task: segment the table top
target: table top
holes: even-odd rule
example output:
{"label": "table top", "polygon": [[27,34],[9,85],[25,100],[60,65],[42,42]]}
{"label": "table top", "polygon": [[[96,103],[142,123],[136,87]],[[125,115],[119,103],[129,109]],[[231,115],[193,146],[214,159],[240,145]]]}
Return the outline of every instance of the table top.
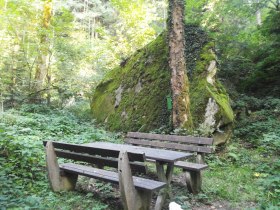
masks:
{"label": "table top", "polygon": [[136,146],[125,144],[119,144],[107,142],[92,142],[94,143],[90,143],[84,144],[84,145],[96,148],[99,148],[118,151],[125,150],[129,152],[132,152],[145,153],[146,158],[152,159],[154,160],[167,162],[174,163],[175,161],[185,159],[193,155],[194,154],[189,153],[174,151],[169,150],[152,148]]}

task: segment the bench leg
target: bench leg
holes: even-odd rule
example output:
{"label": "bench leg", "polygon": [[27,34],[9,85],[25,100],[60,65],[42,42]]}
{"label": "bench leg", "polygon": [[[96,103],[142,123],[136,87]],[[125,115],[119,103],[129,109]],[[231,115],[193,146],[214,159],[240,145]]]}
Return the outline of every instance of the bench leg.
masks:
{"label": "bench leg", "polygon": [[152,198],[152,191],[140,190],[137,191],[137,192],[141,200],[141,205],[139,209],[140,210],[140,209],[143,210],[149,210],[150,208],[150,206]]}
{"label": "bench leg", "polygon": [[66,174],[68,173],[61,174],[60,171],[55,152],[52,142],[47,142],[46,149],[46,161],[48,177],[52,190],[55,191],[70,190],[74,189],[76,184],[78,175],[74,174]]}
{"label": "bench leg", "polygon": [[174,166],[175,165],[171,163],[167,164],[166,174],[165,172],[163,163],[156,161],[156,165],[157,173],[159,180],[163,182],[166,182],[167,184],[165,188],[160,190],[159,194],[156,201],[155,210],[161,210],[167,197],[167,196],[172,197],[171,187],[170,185],[172,177]]}
{"label": "bench leg", "polygon": [[188,190],[192,193],[195,194],[199,193],[201,191],[202,179],[201,172],[199,171],[191,171],[187,172],[185,171],[186,182]]}
{"label": "bench leg", "polygon": [[148,191],[146,191],[136,190],[134,185],[128,158],[127,152],[125,152],[121,151],[119,155],[118,165],[119,183],[120,190],[124,208],[126,210],[149,210],[150,208],[151,199],[152,195],[152,192]]}
{"label": "bench leg", "polygon": [[205,158],[205,154],[203,153],[198,153],[196,157],[196,163],[203,164],[205,164],[205,160],[204,162]]}

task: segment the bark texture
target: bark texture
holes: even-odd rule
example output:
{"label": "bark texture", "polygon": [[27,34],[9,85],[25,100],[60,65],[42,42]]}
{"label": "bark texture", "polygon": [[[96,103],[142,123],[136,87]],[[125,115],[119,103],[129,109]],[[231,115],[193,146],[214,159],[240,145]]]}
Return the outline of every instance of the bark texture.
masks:
{"label": "bark texture", "polygon": [[184,19],[184,15],[185,3],[181,0],[169,0],[169,7],[168,30],[168,35],[169,57],[169,67],[171,71],[171,85],[173,105],[172,116],[173,128],[181,128],[183,127],[188,129],[192,127],[192,121],[190,112],[189,85],[188,78],[186,74],[185,49]]}

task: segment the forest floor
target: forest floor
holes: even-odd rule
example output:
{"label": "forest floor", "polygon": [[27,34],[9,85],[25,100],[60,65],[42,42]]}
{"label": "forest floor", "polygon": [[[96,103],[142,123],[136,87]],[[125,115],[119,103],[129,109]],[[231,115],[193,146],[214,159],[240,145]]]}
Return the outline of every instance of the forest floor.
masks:
{"label": "forest floor", "polygon": [[[182,209],[201,210],[236,210],[253,209],[257,209],[258,205],[257,201],[251,201],[235,202],[222,199],[218,197],[214,197],[210,200],[203,198],[203,192],[195,196],[189,193],[186,189],[186,187],[182,173],[177,174],[179,175],[174,176],[172,181],[173,193],[173,198],[167,201],[162,210],[168,210],[168,204],[174,201],[181,204]],[[108,205],[106,209],[111,210],[121,209],[122,207],[119,190],[117,185],[104,185],[100,182],[90,179],[86,178],[82,178],[79,183],[78,188],[82,194],[89,191],[93,193],[94,197],[99,199]],[[154,195],[151,208],[155,203],[156,199],[156,195]],[[154,177],[154,174],[150,175]]]}
{"label": "forest floor", "polygon": [[226,201],[213,201],[212,203],[208,205],[203,204],[199,204],[201,205],[196,207],[195,206],[190,208],[193,210],[227,210],[238,210],[251,209],[255,209],[257,206],[257,204],[253,202],[245,203],[239,203],[238,206],[233,206],[230,202]]}
{"label": "forest floor", "polygon": [[[111,133],[97,126],[90,119],[86,119],[87,113],[82,114],[80,108],[68,110],[55,110],[30,105],[17,110],[9,110],[1,114],[0,123],[0,209],[61,209],[66,210],[71,209],[116,210],[121,209],[121,203],[117,186],[99,181],[95,181],[84,178],[79,178],[76,191],[70,192],[55,193],[51,191],[46,175],[45,164],[45,155],[42,140],[49,139],[71,143],[86,143],[94,141],[104,141],[122,143],[122,133]],[[173,197],[169,202],[173,201],[181,205],[184,210],[191,209],[195,210],[218,209],[279,209],[280,203],[279,199],[280,185],[279,170],[280,164],[278,150],[272,147],[249,147],[239,139],[235,139],[217,153],[207,156],[206,161],[209,166],[203,173],[203,183],[202,192],[197,195],[193,195],[188,192],[182,178],[182,172],[176,168],[172,183]],[[150,165],[152,175],[154,169]],[[164,210],[169,209],[165,205]]]}

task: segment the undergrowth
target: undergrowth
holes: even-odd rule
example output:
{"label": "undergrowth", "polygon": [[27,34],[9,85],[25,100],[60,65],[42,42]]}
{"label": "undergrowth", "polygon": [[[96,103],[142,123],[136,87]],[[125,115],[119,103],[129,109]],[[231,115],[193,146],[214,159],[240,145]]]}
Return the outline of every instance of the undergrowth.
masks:
{"label": "undergrowth", "polygon": [[27,105],[18,110],[10,110],[0,114],[0,204],[0,209],[28,209],[32,208],[37,209],[106,209],[107,205],[101,203],[92,197],[77,192],[61,193],[63,194],[51,192],[46,175],[45,164],[45,155],[42,140],[50,140],[81,144],[96,141],[111,141],[116,142],[120,141],[118,134],[109,133],[102,129],[96,128],[93,122],[80,119],[68,110],[52,110],[46,106]]}
{"label": "undergrowth", "polygon": [[243,95],[235,104],[236,107],[244,113],[240,115],[238,119],[238,123],[235,130],[235,138],[245,147],[256,152],[259,158],[255,160],[254,165],[252,166],[255,172],[255,176],[258,178],[257,183],[261,190],[258,199],[262,208],[267,208],[270,206],[276,206],[280,207],[280,164],[279,158],[280,150],[280,99],[272,97],[258,98]]}
{"label": "undergrowth", "polygon": [[[88,190],[78,190],[71,192],[53,193],[50,189],[46,175],[45,164],[45,155],[42,140],[51,140],[81,144],[96,141],[122,142],[120,134],[107,132],[103,129],[95,126],[94,122],[82,117],[85,113],[79,111],[79,107],[61,110],[52,109],[44,106],[27,105],[18,110],[9,110],[0,114],[0,209],[96,209],[114,209],[113,199],[106,197],[99,197]],[[279,134],[279,101],[274,99],[260,100],[253,98],[246,98],[246,100],[236,102],[236,106],[240,106],[244,116],[239,116],[233,139],[234,140],[218,153],[208,156],[206,160],[210,168],[203,173],[203,191],[197,195],[189,194],[185,188],[178,188],[174,184],[174,198],[176,202],[182,205],[183,209],[190,209],[194,206],[209,205],[216,200],[224,200],[231,203],[231,209],[246,209],[250,203],[254,204],[252,209],[277,209],[280,205],[279,199],[280,195],[280,187]],[[97,191],[102,191],[108,196],[113,193],[111,187],[98,182],[95,186]]]}
{"label": "undergrowth", "polygon": [[260,99],[250,96],[243,95],[238,98],[233,105],[234,108],[237,112],[236,125],[231,143],[226,146],[224,150],[219,153],[209,156],[207,160],[210,170],[205,172],[205,193],[211,197],[216,196],[233,202],[238,206],[240,202],[253,202],[257,203],[258,209],[278,209],[280,206],[280,163],[279,159],[280,145],[280,99],[269,97]]}

